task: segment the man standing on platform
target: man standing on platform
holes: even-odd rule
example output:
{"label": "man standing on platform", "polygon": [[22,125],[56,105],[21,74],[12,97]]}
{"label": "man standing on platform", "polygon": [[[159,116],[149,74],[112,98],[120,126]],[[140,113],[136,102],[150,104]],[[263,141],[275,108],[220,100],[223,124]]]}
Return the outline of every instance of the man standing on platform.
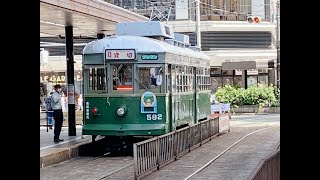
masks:
{"label": "man standing on platform", "polygon": [[63,122],[63,117],[61,99],[61,94],[62,90],[60,85],[58,84],[54,86],[54,91],[52,95],[52,99],[51,104],[53,112],[54,120],[55,120],[54,129],[54,142],[59,142],[64,140],[59,138]]}

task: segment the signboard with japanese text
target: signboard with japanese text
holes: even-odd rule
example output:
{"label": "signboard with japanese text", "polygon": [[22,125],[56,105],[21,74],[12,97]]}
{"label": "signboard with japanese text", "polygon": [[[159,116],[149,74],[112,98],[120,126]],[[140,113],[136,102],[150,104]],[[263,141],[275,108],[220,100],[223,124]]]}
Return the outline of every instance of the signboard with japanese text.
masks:
{"label": "signboard with japanese text", "polygon": [[74,84],[68,84],[67,89],[68,104],[75,104],[74,93],[75,89],[74,88]]}
{"label": "signboard with japanese text", "polygon": [[229,131],[230,129],[229,122],[230,118],[229,114],[222,114],[224,115],[220,115],[219,118],[219,133],[226,132],[224,131]]}
{"label": "signboard with japanese text", "polygon": [[133,49],[123,49],[119,50],[115,49],[106,49],[105,52],[105,59],[108,60],[134,60],[136,57],[135,50]]}
{"label": "signboard with japanese text", "polygon": [[[250,69],[248,70],[247,71],[247,75],[258,75],[258,69]],[[239,69],[235,70],[235,75],[242,75],[242,70],[237,70]]]}
{"label": "signboard with japanese text", "polygon": [[156,54],[143,54],[142,56],[141,54],[141,59],[144,60],[158,60],[158,55]]}

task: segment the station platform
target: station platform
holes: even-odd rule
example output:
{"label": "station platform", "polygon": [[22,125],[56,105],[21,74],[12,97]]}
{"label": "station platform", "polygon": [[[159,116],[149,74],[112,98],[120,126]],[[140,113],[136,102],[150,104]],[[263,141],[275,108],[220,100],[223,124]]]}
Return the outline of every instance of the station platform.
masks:
{"label": "station platform", "polygon": [[[262,115],[249,114],[243,115],[232,116],[230,123],[231,132],[222,134],[179,158],[175,161],[142,178],[148,180],[173,179],[180,180],[185,179],[224,151],[226,152],[201,171],[194,176],[187,179],[206,179],[237,180],[250,179],[251,175],[255,172],[262,162],[279,146],[280,138],[280,114],[270,114]],[[77,180],[94,179],[125,179],[129,180],[134,179],[134,174],[133,157],[111,157],[107,156],[98,158],[94,157],[89,157],[79,156],[77,158],[40,169],[40,179],[46,179],[50,180],[61,179]],[[239,140],[239,142],[229,149],[228,148]],[[85,139],[90,139],[90,137],[85,137]],[[50,143],[52,139],[49,137]],[[80,137],[80,132],[77,136]]]}
{"label": "station platform", "polygon": [[47,127],[43,126],[40,126],[40,168],[44,167],[64,161],[72,158],[78,156],[79,145],[85,145],[83,144],[91,143],[91,136],[83,136],[82,138],[81,130],[82,126],[78,125],[77,124],[76,131],[76,136],[68,136],[68,127],[62,127],[61,133],[60,135],[60,139],[64,139],[64,141],[57,143],[56,144],[53,140],[54,134],[54,130],[48,129],[48,133],[47,131]]}

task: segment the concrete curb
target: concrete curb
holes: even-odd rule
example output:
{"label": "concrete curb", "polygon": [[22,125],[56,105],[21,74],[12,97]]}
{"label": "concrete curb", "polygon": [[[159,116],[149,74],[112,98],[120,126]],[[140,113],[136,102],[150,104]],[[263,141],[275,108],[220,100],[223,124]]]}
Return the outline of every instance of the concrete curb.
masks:
{"label": "concrete curb", "polygon": [[264,112],[265,113],[258,112],[260,113],[249,113],[243,112],[241,113],[237,112],[239,113],[231,112],[230,113],[231,116],[244,115],[265,115],[276,114],[280,114],[280,112],[273,112],[269,113],[271,112],[268,113]]}
{"label": "concrete curb", "polygon": [[92,142],[88,140],[89,141],[82,142],[78,144],[73,145],[69,147],[59,148],[50,148],[43,150],[40,151],[40,168],[41,168],[58,163],[74,158],[78,156],[79,148],[81,146]]}
{"label": "concrete curb", "polygon": [[232,112],[236,114],[249,113],[259,114],[270,113],[276,113],[276,114],[280,113],[280,107],[263,107],[263,108],[259,110],[259,107],[252,105],[254,106],[245,105],[247,106],[239,106],[239,108],[232,108],[231,111]]}

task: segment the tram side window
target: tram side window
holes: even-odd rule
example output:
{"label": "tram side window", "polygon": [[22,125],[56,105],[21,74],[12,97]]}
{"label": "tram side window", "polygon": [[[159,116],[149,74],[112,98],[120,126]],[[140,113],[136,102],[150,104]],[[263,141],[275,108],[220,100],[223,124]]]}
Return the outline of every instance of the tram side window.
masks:
{"label": "tram side window", "polygon": [[177,86],[176,91],[177,92],[181,92],[182,86],[181,70],[181,66],[177,66],[175,67],[176,71],[176,88]]}
{"label": "tram side window", "polygon": [[133,92],[132,73],[132,65],[128,64],[118,64],[114,65],[111,65],[112,75],[112,89],[118,93],[131,93]]}
{"label": "tram side window", "polygon": [[179,78],[178,81],[178,92],[184,92],[182,91],[183,89],[183,76],[182,72],[183,70],[183,66],[179,66],[179,70],[178,77]]}
{"label": "tram side window", "polygon": [[197,74],[196,73],[197,85],[196,83],[197,87],[197,91],[201,91],[202,89],[201,74],[201,72],[202,68],[197,68],[196,72]]}
{"label": "tram side window", "polygon": [[193,82],[194,80],[193,75],[193,71],[192,67],[188,67],[187,70],[188,68],[188,90],[189,92],[193,91]]}
{"label": "tram side window", "polygon": [[138,84],[139,90],[151,89],[154,92],[160,92],[161,86],[163,83],[162,84],[163,69],[160,67],[138,67],[138,77],[136,80]]}
{"label": "tram side window", "polygon": [[106,81],[105,74],[107,73],[103,71],[106,69],[102,68],[90,68],[89,71],[89,90],[105,90],[106,86]]}
{"label": "tram side window", "polygon": [[200,81],[199,83],[200,87],[200,91],[203,91],[203,71],[201,67],[199,70],[199,75],[200,79],[199,77]]}
{"label": "tram side window", "polygon": [[206,76],[205,72],[206,74],[206,68],[203,68],[202,75],[202,80],[203,84],[202,82],[203,86],[203,89],[201,90],[207,90]]}
{"label": "tram side window", "polygon": [[188,87],[187,82],[187,73],[186,66],[182,66],[181,69],[182,81],[182,85],[181,83],[182,87],[182,92],[187,92],[187,85]]}
{"label": "tram side window", "polygon": [[176,70],[176,66],[174,65],[172,65],[171,78],[172,76],[172,92],[175,93],[177,92],[177,84],[176,73],[177,75]]}
{"label": "tram side window", "polygon": [[171,68],[171,65],[166,65],[166,69],[165,67],[166,71],[165,69],[166,75],[166,86],[167,84],[166,88],[166,92],[170,92],[171,90],[171,85],[170,78],[171,74],[170,73],[169,68]]}
{"label": "tram side window", "polygon": [[211,90],[210,76],[210,68],[206,68],[206,73],[205,73],[207,81],[207,90]]}

